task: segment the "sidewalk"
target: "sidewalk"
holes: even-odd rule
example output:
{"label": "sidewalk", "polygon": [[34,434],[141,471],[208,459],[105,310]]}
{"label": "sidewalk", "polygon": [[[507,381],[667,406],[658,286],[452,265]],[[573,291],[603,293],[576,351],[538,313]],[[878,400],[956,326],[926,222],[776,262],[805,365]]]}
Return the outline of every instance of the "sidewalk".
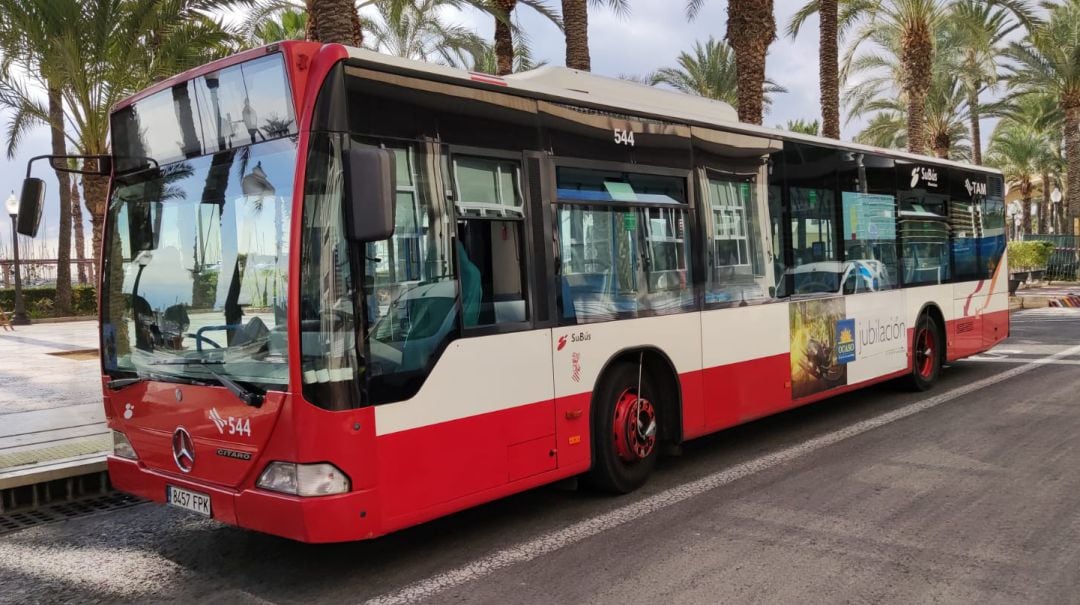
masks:
{"label": "sidewalk", "polygon": [[0,490],[45,481],[104,470],[104,456],[111,448],[111,439],[105,423],[101,400],[100,371],[97,350],[97,332],[95,320],[18,326],[15,331],[0,331]]}
{"label": "sidewalk", "polygon": [[1080,306],[1080,282],[1053,282],[1048,285],[1038,285],[1021,287],[1010,300],[1010,309],[1014,310],[1019,309],[1049,307],[1075,307]]}

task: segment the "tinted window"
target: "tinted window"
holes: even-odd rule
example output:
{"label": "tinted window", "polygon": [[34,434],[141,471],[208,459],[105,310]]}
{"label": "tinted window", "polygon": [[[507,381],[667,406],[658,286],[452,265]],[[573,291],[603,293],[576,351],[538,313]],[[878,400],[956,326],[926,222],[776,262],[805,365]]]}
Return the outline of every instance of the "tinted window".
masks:
{"label": "tinted window", "polygon": [[707,255],[709,271],[705,302],[740,302],[768,297],[769,284],[766,280],[764,243],[762,237],[758,195],[757,172],[746,173],[706,171],[705,202],[708,208],[706,229]]}
{"label": "tinted window", "polygon": [[678,177],[560,168],[558,172],[559,203],[557,220],[561,263],[560,279],[563,319],[568,322],[584,323],[647,313],[671,313],[693,308],[694,300],[689,260],[688,207],[680,201],[685,198],[685,179]]}
{"label": "tinted window", "polygon": [[845,283],[844,293],[885,290],[895,287],[898,269],[897,250],[897,209],[895,197],[890,195],[843,191],[842,197],[845,273],[851,283]]}
{"label": "tinted window", "polygon": [[899,201],[899,216],[902,247],[902,281],[905,286],[914,286],[945,283],[950,280],[953,268],[950,252],[956,250],[950,243],[950,211],[957,209],[950,207],[947,182],[948,174],[943,168],[916,164],[906,161],[898,161],[896,170]]}
{"label": "tinted window", "polygon": [[836,196],[837,174],[840,151],[803,144],[785,144],[785,150],[794,266],[788,269],[794,274],[794,294],[803,294],[839,291],[839,277],[842,273],[839,255],[839,239],[838,212]]}
{"label": "tinted window", "polygon": [[112,132],[114,149],[119,161],[118,170],[122,172],[145,166],[144,158],[149,157],[162,164],[185,158],[295,134],[297,129],[281,54],[274,54],[219,70],[154,94],[116,112],[112,118]]}
{"label": "tinted window", "polygon": [[516,160],[457,155],[453,159],[458,220],[458,243],[456,247],[462,307],[462,325],[467,328],[490,325],[526,322],[528,318],[526,287],[523,196],[520,184],[521,166]]}

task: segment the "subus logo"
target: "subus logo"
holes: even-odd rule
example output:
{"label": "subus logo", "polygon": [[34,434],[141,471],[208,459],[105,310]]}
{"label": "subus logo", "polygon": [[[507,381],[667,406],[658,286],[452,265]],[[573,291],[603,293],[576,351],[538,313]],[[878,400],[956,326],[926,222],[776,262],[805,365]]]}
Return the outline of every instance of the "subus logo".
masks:
{"label": "subus logo", "polygon": [[987,188],[987,184],[984,182],[974,182],[969,179],[965,179],[964,185],[970,197],[977,195],[986,196]]}
{"label": "subus logo", "polygon": [[568,343],[574,344],[589,341],[591,340],[591,333],[582,331],[578,333],[572,333],[568,335],[559,336],[557,343],[557,351],[563,350]]}
{"label": "subus logo", "polygon": [[938,183],[938,174],[936,169],[928,167],[913,167],[911,173],[911,177],[910,188],[914,188],[922,182],[931,187],[937,187]]}

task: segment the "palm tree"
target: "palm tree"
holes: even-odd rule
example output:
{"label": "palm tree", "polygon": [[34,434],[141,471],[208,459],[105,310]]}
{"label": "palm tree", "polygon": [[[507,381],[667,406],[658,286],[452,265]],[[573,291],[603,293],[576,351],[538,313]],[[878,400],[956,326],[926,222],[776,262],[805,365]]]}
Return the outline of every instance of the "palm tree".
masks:
{"label": "palm tree", "polygon": [[[681,52],[677,59],[678,66],[659,69],[648,77],[647,82],[651,84],[665,84],[685,93],[722,101],[736,106],[739,101],[739,80],[735,54],[727,44],[711,37],[704,45],[699,41],[695,42],[692,53]],[[788,92],[784,88],[767,79],[765,79],[759,101],[765,108],[772,104],[771,94]]]}
{"label": "palm tree", "polygon": [[468,28],[455,24],[446,22],[439,8],[448,4],[445,0],[414,0],[397,10],[389,3],[381,3],[376,6],[378,19],[364,17],[362,24],[371,34],[369,41],[372,47],[381,52],[400,57],[428,61],[441,61],[449,65],[464,67],[477,62],[488,52],[489,46],[484,39]]}
{"label": "palm tree", "polygon": [[819,136],[821,131],[821,126],[818,120],[811,121],[803,119],[788,120],[785,126],[777,126],[778,129],[782,129],[793,132],[815,136]]}
{"label": "palm tree", "polygon": [[840,121],[839,117],[840,97],[840,86],[838,52],[839,41],[844,37],[845,29],[853,23],[854,17],[850,14],[851,6],[838,0],[811,0],[793,15],[785,33],[792,38],[796,38],[806,19],[815,13],[819,14],[819,80],[820,96],[823,125],[823,136],[840,139]]}
{"label": "palm tree", "polygon": [[991,139],[988,159],[991,164],[1001,169],[1009,186],[1018,188],[1022,202],[1023,233],[1031,233],[1031,204],[1033,179],[1039,172],[1039,158],[1045,149],[1045,141],[1029,128],[1013,122],[1003,121],[995,130]]}
{"label": "palm tree", "polygon": [[288,6],[266,14],[251,13],[242,28],[243,35],[251,46],[260,46],[286,40],[301,40],[306,37],[308,22],[308,13],[300,8]]}
{"label": "palm tree", "polygon": [[1003,8],[996,7],[982,0],[960,0],[952,6],[946,24],[950,44],[953,48],[951,56],[956,58],[955,68],[964,86],[968,104],[972,147],[972,162],[982,165],[980,96],[988,87],[993,87],[997,82],[1002,68],[1003,44],[1004,39],[1019,27],[1019,23],[1012,19],[1009,12]]}
{"label": "palm tree", "polygon": [[1046,233],[1052,224],[1057,232],[1060,228],[1060,223],[1051,200],[1051,188],[1059,182],[1065,166],[1061,142],[1062,114],[1056,99],[1050,94],[1037,94],[1022,95],[1008,102],[1003,111],[999,129],[1006,128],[1017,129],[1031,133],[1041,141],[1041,151],[1036,158],[1035,163],[1040,175],[1042,194],[1042,208],[1039,213],[1040,221],[1039,232]]}
{"label": "palm tree", "polygon": [[[3,54],[3,74],[0,78],[0,104],[13,112],[7,133],[8,138],[7,153],[9,159],[13,158],[24,135],[30,127],[43,124],[50,127],[51,154],[60,156],[67,155],[62,95],[63,75],[59,65],[62,59],[58,54],[59,42],[72,31],[71,27],[79,18],[80,4],[72,0],[0,0],[0,50]],[[70,188],[68,174],[57,170],[56,174],[59,185],[59,229],[57,247],[57,275],[55,307],[58,314],[69,315],[72,310],[71,272],[70,268],[72,225]],[[34,83],[46,91],[47,105],[27,101],[34,98],[23,82],[17,80],[11,68],[15,64],[25,73],[33,74]]]}
{"label": "palm tree", "polygon": [[[849,23],[842,23],[841,28],[857,25],[852,44],[847,51],[850,58],[862,44],[886,35],[895,37],[900,60],[899,89],[907,105],[906,112],[908,139],[908,150],[917,153],[924,153],[927,147],[925,123],[926,100],[932,81],[931,75],[936,59],[936,36],[951,13],[951,9],[962,0],[842,0],[841,19],[850,19]],[[1036,22],[1026,0],[993,0],[1007,9],[1022,23],[1029,24]]]}
{"label": "palm tree", "polygon": [[[545,65],[547,61],[536,61],[527,40],[524,35],[520,35],[515,38],[515,46],[513,64],[513,72],[527,71]],[[497,60],[493,46],[485,43],[485,50],[483,54],[475,59],[469,68],[472,71],[482,73],[495,74],[497,70]]]}
{"label": "palm tree", "polygon": [[338,43],[358,47],[362,46],[363,40],[363,34],[360,20],[353,0],[305,0],[305,5],[309,16],[307,23],[307,38],[326,43]]}
{"label": "palm tree", "polygon": [[[57,52],[61,59],[58,70],[64,77],[63,95],[66,123],[72,127],[66,135],[78,153],[89,155],[108,154],[108,113],[118,101],[160,79],[233,52],[237,43],[236,37],[219,22],[202,11],[216,4],[207,0],[90,0],[81,4],[82,8],[72,30],[57,43]],[[83,201],[89,213],[93,230],[93,249],[96,256],[100,250],[102,229],[107,203],[108,177],[85,175],[83,179]],[[40,104],[23,90],[21,99],[30,107]],[[88,161],[84,166],[90,170],[96,169],[96,162]]]}
{"label": "palm tree", "polygon": [[566,66],[570,68],[585,71],[591,71],[591,61],[588,36],[588,13],[590,4],[594,6],[605,5],[611,8],[617,15],[624,16],[629,15],[629,0],[562,0],[562,18],[564,26],[564,31],[566,51]]}
{"label": "palm tree", "polygon": [[[1063,4],[1049,6],[1049,20],[1030,29],[1029,34],[1024,40],[1010,44],[1006,55],[1016,64],[1009,66],[1008,80],[1010,88],[1022,94],[1035,94],[1048,93],[1054,96],[1062,113],[1063,134],[1067,164],[1066,169],[1066,205],[1070,218],[1080,218],[1080,0],[1065,0]],[[1073,227],[1070,219],[1068,229],[1072,231]]]}
{"label": "palm tree", "polygon": [[[739,121],[757,124],[762,124],[764,103],[766,56],[770,45],[776,37],[776,26],[773,8],[773,0],[728,0],[728,13],[726,39],[734,50],[739,94],[736,102]],[[686,11],[688,19],[694,19],[706,0],[687,0]]]}
{"label": "palm tree", "polygon": [[[841,78],[858,82],[844,92],[850,118],[879,113],[855,139],[865,143],[886,146],[904,145],[911,149],[910,115],[911,105],[904,91],[896,85],[903,81],[905,70],[903,42],[899,32],[890,28],[878,27],[865,34],[864,42],[873,42],[873,49],[857,55],[850,51],[844,59]],[[933,35],[933,45],[940,50],[927,73],[924,100],[920,107],[922,128],[918,134],[934,155],[944,158],[967,159],[970,155],[968,126],[972,110],[967,88],[958,73],[959,69],[952,61],[954,54],[949,31],[942,21]],[[995,114],[1000,104],[981,104],[983,114]]]}
{"label": "palm tree", "polygon": [[496,75],[507,75],[513,72],[514,54],[515,47],[514,40],[514,27],[512,22],[513,12],[519,4],[530,7],[557,25],[562,29],[562,22],[558,15],[550,9],[544,0],[488,0],[489,4],[483,6],[488,12],[493,12],[495,20],[494,43],[494,50],[496,57]]}
{"label": "palm tree", "polygon": [[[858,81],[845,91],[845,99],[850,117],[873,116],[866,128],[856,135],[856,140],[868,144],[887,147],[909,146],[911,137],[908,112],[911,108],[902,91],[896,90],[896,83],[901,80],[903,69],[901,41],[896,31],[880,28],[874,31],[872,39],[876,51],[846,58],[841,77]],[[967,122],[970,111],[962,81],[946,62],[943,54],[939,54],[929,74],[926,98],[921,107],[923,115],[921,137],[930,143],[933,153],[942,158],[966,159],[969,155]],[[938,29],[935,42],[939,44],[945,33],[944,27]]]}

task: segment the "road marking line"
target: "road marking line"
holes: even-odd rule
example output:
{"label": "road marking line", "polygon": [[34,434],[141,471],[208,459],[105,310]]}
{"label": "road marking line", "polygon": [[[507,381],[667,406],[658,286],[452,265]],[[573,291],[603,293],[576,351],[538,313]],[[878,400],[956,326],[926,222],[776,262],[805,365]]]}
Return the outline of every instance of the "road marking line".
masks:
{"label": "road marking line", "polygon": [[794,460],[823,448],[908,417],[1035,369],[1080,352],[1079,345],[951,390],[756,459],[750,460],[685,484],[673,487],[633,503],[540,536],[529,541],[500,550],[465,565],[414,583],[403,588],[368,600],[367,605],[396,605],[410,603],[433,596],[440,592],[486,576],[513,565],[530,561],[586,539],[738,480]]}

